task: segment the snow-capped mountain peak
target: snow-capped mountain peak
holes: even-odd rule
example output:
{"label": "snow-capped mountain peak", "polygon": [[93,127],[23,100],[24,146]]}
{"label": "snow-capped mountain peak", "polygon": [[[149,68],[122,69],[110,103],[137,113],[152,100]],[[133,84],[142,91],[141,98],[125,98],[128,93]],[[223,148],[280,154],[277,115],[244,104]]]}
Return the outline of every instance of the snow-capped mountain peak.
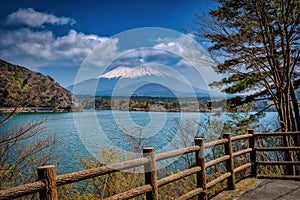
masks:
{"label": "snow-capped mountain peak", "polygon": [[160,77],[168,76],[166,73],[154,66],[146,66],[130,67],[120,66],[98,77],[99,78],[109,78],[107,79],[116,78],[135,78],[147,76],[152,76],[152,75]]}

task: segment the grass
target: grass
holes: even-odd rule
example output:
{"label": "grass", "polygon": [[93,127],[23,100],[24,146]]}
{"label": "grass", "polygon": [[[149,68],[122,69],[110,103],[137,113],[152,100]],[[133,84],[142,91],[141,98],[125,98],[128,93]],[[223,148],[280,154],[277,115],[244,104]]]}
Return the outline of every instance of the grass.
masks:
{"label": "grass", "polygon": [[258,179],[256,178],[247,178],[242,180],[237,183],[236,184],[236,190],[225,190],[216,196],[211,199],[213,200],[232,200],[239,196],[242,193],[252,186],[256,183]]}
{"label": "grass", "polygon": [[232,192],[229,197],[226,198],[226,200],[232,200],[240,194],[246,190],[257,182],[257,178],[249,178],[244,180],[246,180],[246,183],[242,184],[239,186],[237,186],[237,189]]}

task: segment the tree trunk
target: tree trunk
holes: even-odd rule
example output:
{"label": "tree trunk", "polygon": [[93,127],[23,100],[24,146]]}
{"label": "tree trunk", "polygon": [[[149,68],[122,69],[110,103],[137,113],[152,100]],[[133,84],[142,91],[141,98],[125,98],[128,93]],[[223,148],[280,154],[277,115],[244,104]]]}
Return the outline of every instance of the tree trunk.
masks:
{"label": "tree trunk", "polygon": [[[280,123],[282,131],[285,132],[293,131],[292,128],[293,127],[292,124],[293,116],[291,116],[291,112],[289,96],[288,93],[285,93],[281,91],[281,93],[279,93],[280,97],[280,108],[278,111],[278,113],[280,117]],[[285,166],[285,174],[290,175],[295,175],[295,167],[292,165],[287,165],[289,166]],[[292,152],[290,151],[285,151],[284,155],[285,161],[294,161],[294,157]],[[283,139],[283,146],[289,147],[293,144],[292,143],[290,136],[284,136]]]}
{"label": "tree trunk", "polygon": [[[293,111],[295,122],[296,125],[294,130],[292,131],[300,131],[300,117],[297,97],[296,94],[293,84],[291,82],[290,92],[291,102],[293,106]],[[296,146],[300,146],[300,139],[299,135],[295,135],[297,136],[294,136],[294,141]]]}
{"label": "tree trunk", "polygon": [[[293,131],[300,131],[300,120],[298,102],[294,86],[291,80],[290,85],[290,93],[291,101],[293,108],[293,112],[292,114],[294,115],[295,127]],[[294,145],[296,146],[300,146],[300,135],[298,134],[297,134],[293,136]],[[298,150],[295,155],[296,156],[296,160],[300,160],[300,151]],[[299,174],[300,174],[299,168],[297,168],[296,173]]]}

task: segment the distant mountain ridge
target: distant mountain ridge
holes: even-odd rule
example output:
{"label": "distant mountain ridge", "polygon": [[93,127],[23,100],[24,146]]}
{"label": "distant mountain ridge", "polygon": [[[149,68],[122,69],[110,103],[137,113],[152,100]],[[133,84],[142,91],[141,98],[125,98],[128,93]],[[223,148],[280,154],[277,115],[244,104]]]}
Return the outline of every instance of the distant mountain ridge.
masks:
{"label": "distant mountain ridge", "polygon": [[181,77],[177,75],[177,76],[160,69],[154,66],[150,66],[128,67],[120,66],[101,75],[96,78],[86,80],[73,85],[67,88],[71,91],[76,95],[108,96],[136,96],[169,97],[210,97],[211,95],[209,91],[204,89],[199,88],[192,85]]}
{"label": "distant mountain ridge", "polygon": [[68,111],[79,105],[73,102],[75,96],[69,91],[61,86],[57,83],[49,76],[42,75],[41,73],[34,72],[22,66],[14,65],[0,59],[0,107],[16,107],[39,108],[39,110],[56,111]]}

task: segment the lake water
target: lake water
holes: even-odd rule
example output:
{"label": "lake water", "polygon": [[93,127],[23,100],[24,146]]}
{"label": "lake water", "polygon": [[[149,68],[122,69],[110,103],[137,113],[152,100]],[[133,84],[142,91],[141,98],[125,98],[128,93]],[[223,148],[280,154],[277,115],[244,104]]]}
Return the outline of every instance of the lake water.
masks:
{"label": "lake water", "polygon": [[[108,149],[113,148],[118,150],[132,153],[133,149],[137,150],[137,145],[133,146],[132,141],[139,141],[142,147],[154,147],[158,153],[182,147],[186,145],[188,146],[193,144],[193,137],[198,134],[204,133],[208,126],[209,128],[208,119],[217,119],[220,121],[225,121],[224,114],[216,116],[208,113],[192,113],[152,112],[134,112],[101,110],[97,111],[91,110],[85,110],[84,112],[72,113],[26,113],[17,115],[4,126],[1,129],[15,128],[33,120],[46,119],[45,125],[46,130],[42,137],[53,135],[58,138],[59,143],[51,151],[52,154],[57,155],[58,159],[53,160],[50,164],[55,164],[59,173],[71,172],[81,168],[78,158],[87,158],[91,156],[98,157],[100,149]],[[264,118],[260,119],[261,126],[256,130],[260,131],[273,130],[276,125],[277,113],[268,112]],[[221,135],[217,133],[212,137],[216,139]],[[182,132],[193,132],[189,135],[183,134]]]}

